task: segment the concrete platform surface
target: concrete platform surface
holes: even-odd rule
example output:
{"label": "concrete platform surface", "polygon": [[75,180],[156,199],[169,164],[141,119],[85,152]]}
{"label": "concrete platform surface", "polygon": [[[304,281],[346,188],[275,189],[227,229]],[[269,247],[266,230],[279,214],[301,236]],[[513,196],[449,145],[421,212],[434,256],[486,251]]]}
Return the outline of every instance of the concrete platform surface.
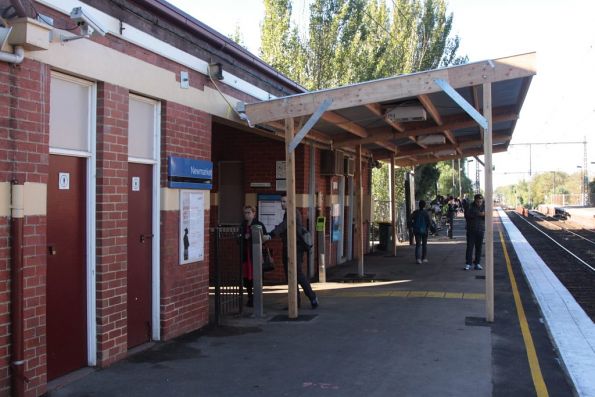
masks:
{"label": "concrete platform surface", "polygon": [[[212,327],[167,342],[159,343],[104,370],[98,370],[80,379],[51,391],[49,396],[330,396],[528,396],[537,394],[531,372],[500,244],[495,244],[496,321],[492,324],[485,323],[484,271],[464,271],[464,221],[458,218],[453,241],[443,236],[430,239],[428,263],[415,264],[412,246],[399,245],[397,258],[378,253],[366,257],[366,271],[383,282],[346,282],[346,275],[355,269],[353,262],[328,270],[329,283],[314,285],[320,300],[320,308],[311,310],[304,297],[300,314],[316,316],[309,321],[269,321],[273,316],[286,313],[281,308],[286,305],[286,289],[282,286],[268,286],[264,298],[266,319],[249,318],[249,313],[226,320],[226,325],[220,328]],[[546,387],[550,396],[568,396],[572,394],[534,302],[520,272],[517,257],[512,252],[511,259]]]}

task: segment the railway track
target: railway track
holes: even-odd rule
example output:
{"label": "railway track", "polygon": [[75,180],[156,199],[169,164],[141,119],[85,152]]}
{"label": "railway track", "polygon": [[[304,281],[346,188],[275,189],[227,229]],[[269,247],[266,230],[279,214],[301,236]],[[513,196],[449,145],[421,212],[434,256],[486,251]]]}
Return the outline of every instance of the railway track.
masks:
{"label": "railway track", "polygon": [[532,216],[525,218],[512,211],[507,213],[513,222],[552,271],[565,286],[591,319],[595,322],[595,235],[584,230],[571,230],[558,222],[549,220],[542,216]]}

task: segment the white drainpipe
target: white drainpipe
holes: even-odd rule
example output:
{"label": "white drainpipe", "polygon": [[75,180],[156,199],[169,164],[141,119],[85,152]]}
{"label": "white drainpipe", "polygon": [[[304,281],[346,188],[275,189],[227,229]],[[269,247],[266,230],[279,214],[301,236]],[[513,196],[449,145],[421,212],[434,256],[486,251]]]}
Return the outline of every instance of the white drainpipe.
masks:
{"label": "white drainpipe", "polygon": [[4,52],[0,51],[0,62],[6,62],[14,64],[21,64],[24,59],[25,52],[23,47],[21,46],[15,46],[14,49],[14,53]]}

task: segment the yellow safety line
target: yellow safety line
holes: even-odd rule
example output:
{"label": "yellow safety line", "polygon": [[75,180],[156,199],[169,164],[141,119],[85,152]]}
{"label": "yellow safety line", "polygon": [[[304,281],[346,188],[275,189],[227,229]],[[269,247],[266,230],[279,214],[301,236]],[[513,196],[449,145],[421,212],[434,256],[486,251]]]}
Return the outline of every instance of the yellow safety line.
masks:
{"label": "yellow safety line", "polygon": [[[455,292],[433,291],[422,291],[400,290],[386,290],[384,291],[347,291],[331,292],[327,296],[334,297],[366,298],[383,297],[392,297],[415,298],[432,298],[455,299],[480,300],[485,300],[485,293],[479,293]],[[317,291],[322,292],[328,292],[330,291]]]}
{"label": "yellow safety line", "polygon": [[512,290],[521,330],[526,349],[532,377],[536,392],[538,397],[545,397],[549,396],[547,388],[540,367],[536,351],[522,304],[515,277],[513,273],[510,259],[503,236],[502,230],[500,228],[499,232],[510,280],[512,286]]}

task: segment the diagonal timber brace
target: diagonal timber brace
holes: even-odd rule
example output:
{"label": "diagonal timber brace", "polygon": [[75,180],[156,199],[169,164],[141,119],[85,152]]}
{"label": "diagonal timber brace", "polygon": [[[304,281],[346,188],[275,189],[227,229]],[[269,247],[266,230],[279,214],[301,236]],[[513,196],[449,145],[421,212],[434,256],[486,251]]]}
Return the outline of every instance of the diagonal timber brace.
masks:
{"label": "diagonal timber brace", "polygon": [[327,109],[329,108],[333,101],[332,99],[325,99],[300,130],[294,137],[290,143],[288,149],[289,153],[293,152],[303,139],[316,123],[322,116]]}
{"label": "diagonal timber brace", "polygon": [[440,79],[435,79],[434,82],[454,101],[485,130],[488,128],[488,123],[486,118],[482,115],[457,92],[449,83],[444,80]]}

